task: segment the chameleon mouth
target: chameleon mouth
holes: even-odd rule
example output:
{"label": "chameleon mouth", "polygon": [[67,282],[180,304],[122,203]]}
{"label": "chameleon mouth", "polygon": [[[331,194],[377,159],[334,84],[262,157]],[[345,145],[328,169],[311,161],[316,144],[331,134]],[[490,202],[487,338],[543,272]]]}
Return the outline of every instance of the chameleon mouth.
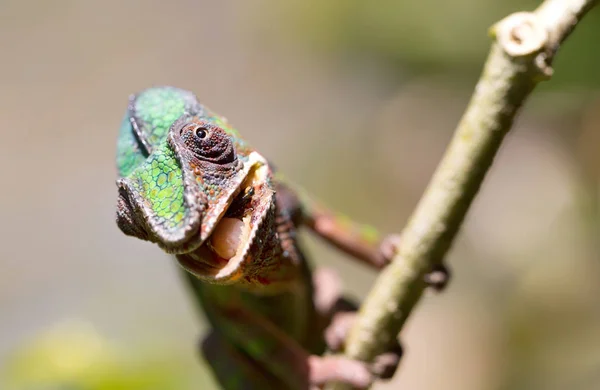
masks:
{"label": "chameleon mouth", "polygon": [[222,218],[226,216],[230,207],[244,189],[257,184],[249,177],[255,177],[262,166],[267,166],[266,161],[260,154],[253,152],[248,156],[235,173],[226,179],[225,185],[215,192],[204,188],[200,184],[203,172],[182,161],[177,141],[171,135],[170,144],[152,153],[144,164],[135,170],[128,176],[117,180],[119,195],[117,207],[117,224],[125,234],[155,243],[168,253],[179,254],[191,253],[205,244]]}
{"label": "chameleon mouth", "polygon": [[244,269],[252,260],[257,249],[255,245],[260,247],[261,224],[269,222],[268,214],[274,212],[274,192],[269,184],[269,169],[266,164],[254,165],[240,187],[240,191],[234,198],[223,215],[218,221],[207,240],[198,248],[191,252],[177,256],[178,261],[185,269],[201,279],[214,283],[226,284],[229,282],[233,282],[241,277]]}

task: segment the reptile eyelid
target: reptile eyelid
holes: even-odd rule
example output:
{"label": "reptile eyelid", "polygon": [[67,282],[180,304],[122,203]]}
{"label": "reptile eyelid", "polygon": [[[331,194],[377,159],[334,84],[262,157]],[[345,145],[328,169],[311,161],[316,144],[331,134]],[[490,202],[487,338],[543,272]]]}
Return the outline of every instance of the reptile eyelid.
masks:
{"label": "reptile eyelid", "polygon": [[186,131],[186,130],[194,125],[193,123],[188,123],[181,127],[181,131],[180,129],[179,134],[180,136],[183,135],[184,131]]}

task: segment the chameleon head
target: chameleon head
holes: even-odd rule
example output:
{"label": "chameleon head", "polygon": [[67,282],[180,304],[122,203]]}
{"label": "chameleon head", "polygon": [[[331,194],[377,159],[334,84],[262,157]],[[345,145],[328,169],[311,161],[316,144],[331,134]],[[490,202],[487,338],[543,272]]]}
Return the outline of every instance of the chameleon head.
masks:
{"label": "chameleon head", "polygon": [[271,234],[275,210],[274,192],[271,183],[271,174],[268,164],[260,154],[239,143],[234,134],[213,117],[186,112],[171,125],[164,140],[153,145],[151,153],[125,176],[118,179],[117,224],[124,233],[158,244],[166,252],[176,254],[181,265],[199,278],[218,283],[227,283],[236,279],[249,267],[258,249],[254,243],[267,240],[265,235]]}

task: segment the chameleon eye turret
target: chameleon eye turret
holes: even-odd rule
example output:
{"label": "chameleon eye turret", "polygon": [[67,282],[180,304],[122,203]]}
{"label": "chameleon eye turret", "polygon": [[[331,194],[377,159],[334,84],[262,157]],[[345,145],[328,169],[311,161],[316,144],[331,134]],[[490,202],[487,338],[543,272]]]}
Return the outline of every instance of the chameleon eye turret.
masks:
{"label": "chameleon eye turret", "polygon": [[[218,126],[203,120],[194,120],[185,124],[180,132],[180,136],[187,148],[200,160],[221,165],[234,163],[237,158],[233,142],[223,129]],[[211,167],[206,168],[211,170]]]}

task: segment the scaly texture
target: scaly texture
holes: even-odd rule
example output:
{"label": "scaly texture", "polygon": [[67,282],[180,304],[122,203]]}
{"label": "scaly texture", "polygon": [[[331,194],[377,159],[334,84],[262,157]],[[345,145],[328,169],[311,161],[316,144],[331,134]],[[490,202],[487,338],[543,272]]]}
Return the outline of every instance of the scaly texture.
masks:
{"label": "scaly texture", "polygon": [[145,151],[143,151],[133,131],[130,119],[129,113],[127,113],[122,120],[117,143],[117,166],[118,172],[121,177],[127,176],[139,165],[143,163],[146,157]]}
{"label": "scaly texture", "polygon": [[194,95],[187,91],[175,88],[165,87],[161,88],[154,88],[148,89],[136,96],[132,103],[135,121],[144,135],[144,143],[147,145],[157,145],[165,139],[171,125],[185,113],[196,114],[200,114],[202,110],[200,106],[196,104]]}
{"label": "scaly texture", "polygon": [[184,194],[184,185],[180,168],[172,150],[168,147],[163,147],[156,150],[148,158],[142,168],[134,171],[129,177],[133,187],[148,203],[148,207],[153,211],[156,217],[156,222],[162,226],[167,230],[175,230],[181,228],[184,222],[185,213]]}

